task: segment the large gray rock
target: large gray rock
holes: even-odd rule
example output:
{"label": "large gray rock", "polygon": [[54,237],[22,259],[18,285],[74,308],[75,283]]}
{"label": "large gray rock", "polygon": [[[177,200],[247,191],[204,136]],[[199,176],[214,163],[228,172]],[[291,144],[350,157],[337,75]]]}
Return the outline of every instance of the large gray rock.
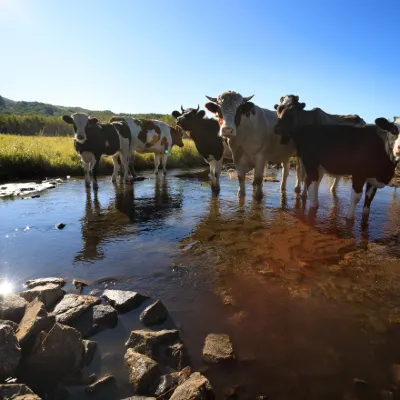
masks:
{"label": "large gray rock", "polygon": [[139,353],[144,354],[160,363],[161,364],[170,366],[176,369],[181,369],[186,362],[186,353],[183,345],[180,339],[178,330],[163,330],[159,331],[139,330],[131,331],[128,341],[125,344],[126,348],[131,348]]}
{"label": "large gray rock", "polygon": [[214,400],[215,396],[211,385],[209,381],[204,376],[197,372],[195,372],[183,384],[177,387],[170,398],[170,400]]}
{"label": "large gray rock", "polygon": [[100,299],[96,297],[92,296],[88,296],[75,294],[67,294],[54,309],[53,314],[55,315],[57,322],[65,324],[71,323],[75,319],[81,315],[90,308],[100,303]]}
{"label": "large gray rock", "polygon": [[[30,388],[23,384],[0,384],[0,399],[14,399],[19,397],[20,396],[36,396]],[[39,397],[34,397],[31,399],[39,399]]]}
{"label": "large gray rock", "polygon": [[165,307],[161,301],[157,301],[152,304],[145,309],[140,316],[140,319],[143,324],[147,326],[159,325],[166,321],[168,317],[168,312]]}
{"label": "large gray rock", "polygon": [[56,323],[48,334],[42,332],[37,338],[37,342],[32,352],[21,364],[21,372],[24,382],[35,384],[36,381],[41,381],[44,379],[49,382],[55,383],[78,369],[81,365],[84,352],[84,347],[81,336],[76,330],[68,326]]}
{"label": "large gray rock", "polygon": [[13,374],[19,363],[21,358],[21,349],[20,347],[14,331],[10,325],[6,324],[0,323],[0,377],[5,378]]}
{"label": "large gray rock", "polygon": [[55,284],[60,286],[64,286],[66,282],[65,279],[56,277],[49,277],[47,278],[42,278],[30,280],[26,281],[25,286],[29,287],[27,288],[32,288],[49,284]]}
{"label": "large gray rock", "polygon": [[97,346],[97,342],[87,340],[83,340],[84,349],[84,353],[82,361],[82,366],[89,366],[92,362],[94,358],[96,352]]}
{"label": "large gray rock", "polygon": [[55,322],[54,316],[49,316],[47,312],[43,303],[38,299],[34,299],[26,308],[24,317],[20,323],[16,335],[18,340],[21,346],[25,344],[28,339],[34,335],[42,331],[47,331],[51,329]]}
{"label": "large gray rock", "polygon": [[210,334],[206,337],[205,344],[203,350],[203,360],[210,362],[218,362],[232,360],[235,358],[232,344],[228,335],[226,334]]}
{"label": "large gray rock", "polygon": [[5,295],[0,295],[0,314],[1,318],[5,320],[9,320],[14,322],[19,323],[23,317],[25,310],[26,305],[27,306],[28,302],[24,299],[18,295],[14,294],[9,294]]}
{"label": "large gray rock", "polygon": [[31,302],[36,298],[43,302],[46,309],[49,309],[61,299],[62,299],[65,293],[61,287],[57,284],[49,283],[45,285],[37,286],[33,288],[20,293],[20,296],[29,302]]}
{"label": "large gray rock", "polygon": [[149,297],[132,291],[114,290],[105,290],[102,295],[117,311],[121,313],[125,313],[137,308]]}
{"label": "large gray rock", "polygon": [[155,361],[145,355],[136,352],[132,349],[128,349],[125,355],[125,361],[129,368],[130,380],[135,394],[142,394],[146,395],[151,394],[152,390],[154,390],[160,378],[161,374],[157,364]]}

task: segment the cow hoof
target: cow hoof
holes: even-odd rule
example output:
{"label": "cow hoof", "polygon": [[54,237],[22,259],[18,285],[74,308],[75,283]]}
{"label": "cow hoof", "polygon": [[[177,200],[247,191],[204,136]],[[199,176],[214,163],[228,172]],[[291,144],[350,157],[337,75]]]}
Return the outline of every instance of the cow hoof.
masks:
{"label": "cow hoof", "polygon": [[167,172],[165,171],[163,171],[163,175],[166,176]]}
{"label": "cow hoof", "polygon": [[257,185],[255,184],[257,184],[255,180],[253,180],[252,185],[255,186]]}
{"label": "cow hoof", "polygon": [[93,182],[93,189],[98,189],[98,183],[97,182]]}
{"label": "cow hoof", "polygon": [[218,194],[220,191],[220,186],[214,185],[216,186],[212,185],[211,188],[213,193]]}
{"label": "cow hoof", "polygon": [[364,216],[368,216],[370,212],[370,208],[366,207],[364,207],[362,211],[362,213]]}
{"label": "cow hoof", "polygon": [[256,192],[254,198],[254,199],[258,201],[262,200],[262,199],[264,195],[262,191],[260,192]]}
{"label": "cow hoof", "polygon": [[237,196],[240,198],[245,198],[245,193],[243,193],[239,190],[237,193]]}
{"label": "cow hoof", "polygon": [[295,193],[300,194],[301,192],[301,187],[300,186],[296,186],[294,190]]}
{"label": "cow hoof", "polygon": [[159,174],[157,170],[155,173],[155,175],[158,175]]}
{"label": "cow hoof", "polygon": [[90,182],[85,182],[85,184],[86,188],[90,188]]}

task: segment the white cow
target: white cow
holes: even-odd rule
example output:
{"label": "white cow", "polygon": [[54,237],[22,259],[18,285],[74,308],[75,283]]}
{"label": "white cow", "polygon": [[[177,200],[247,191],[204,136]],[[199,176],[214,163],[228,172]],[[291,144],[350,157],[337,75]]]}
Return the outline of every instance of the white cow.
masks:
{"label": "white cow", "polygon": [[[262,198],[263,194],[262,188],[264,171],[264,167],[267,160],[273,163],[282,163],[283,170],[282,174],[281,191],[285,191],[287,178],[290,166],[289,161],[290,157],[296,156],[296,150],[292,140],[287,144],[281,144],[281,138],[273,132],[278,119],[276,112],[261,108],[248,101],[254,96],[244,97],[233,91],[227,91],[214,98],[206,96],[211,101],[204,106],[218,117],[220,127],[219,135],[228,139],[228,144],[232,152],[234,162],[238,173],[239,187],[238,196],[245,196],[245,174],[254,168],[254,182],[256,186],[255,198]],[[295,192],[300,192],[301,172],[298,166]]]}

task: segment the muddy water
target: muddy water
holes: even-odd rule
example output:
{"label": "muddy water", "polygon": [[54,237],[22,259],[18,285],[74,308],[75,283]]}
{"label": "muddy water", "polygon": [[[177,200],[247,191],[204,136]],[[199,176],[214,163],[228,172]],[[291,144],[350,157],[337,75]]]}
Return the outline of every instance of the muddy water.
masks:
{"label": "muddy water", "polygon": [[[207,183],[196,180],[174,178],[173,171],[167,179],[153,177],[133,185],[112,185],[108,179],[101,180],[98,192],[86,190],[81,180],[75,180],[42,194],[40,198],[25,200],[5,200],[0,202],[0,274],[18,291],[25,280],[45,276],[63,276],[69,279],[79,278],[91,283],[84,293],[96,288],[114,288],[140,291],[162,300],[170,311],[171,318],[164,326],[179,327],[195,368],[209,377],[220,398],[225,389],[236,387],[240,398],[268,395],[272,399],[341,399],[354,390],[353,377],[370,382],[369,395],[378,398],[379,391],[391,388],[390,365],[400,362],[400,252],[398,248],[400,204],[394,188],[379,190],[368,221],[360,221],[361,203],[354,224],[345,221],[350,191],[349,181],[342,180],[335,197],[328,190],[331,182],[326,177],[321,185],[319,210],[316,215],[310,215],[307,206],[292,191],[294,184],[292,175],[288,182],[288,193],[283,197],[279,191],[279,183],[264,182],[266,196],[260,204],[252,199],[250,182],[246,200],[241,202],[236,198],[237,182],[226,177],[222,179],[220,198],[212,197]],[[100,350],[90,370],[100,376],[111,371],[117,378],[119,392],[114,394],[116,399],[130,395],[126,369],[123,364],[123,349],[130,330],[141,327],[138,321],[139,310],[121,316],[117,328],[94,336]],[[209,367],[201,363],[201,349],[206,335],[211,332],[225,332],[231,335],[238,361],[231,365]],[[74,398],[85,398],[80,389],[73,390]],[[57,230],[54,225],[61,222],[67,225],[63,230]],[[73,293],[71,285],[65,288]]]}

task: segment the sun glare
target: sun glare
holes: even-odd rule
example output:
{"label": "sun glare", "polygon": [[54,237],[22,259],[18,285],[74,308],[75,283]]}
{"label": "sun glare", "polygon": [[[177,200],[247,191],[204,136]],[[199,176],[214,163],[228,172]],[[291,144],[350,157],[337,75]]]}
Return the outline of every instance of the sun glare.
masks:
{"label": "sun glare", "polygon": [[9,294],[13,292],[13,285],[11,282],[7,281],[0,281],[0,295],[4,295]]}

